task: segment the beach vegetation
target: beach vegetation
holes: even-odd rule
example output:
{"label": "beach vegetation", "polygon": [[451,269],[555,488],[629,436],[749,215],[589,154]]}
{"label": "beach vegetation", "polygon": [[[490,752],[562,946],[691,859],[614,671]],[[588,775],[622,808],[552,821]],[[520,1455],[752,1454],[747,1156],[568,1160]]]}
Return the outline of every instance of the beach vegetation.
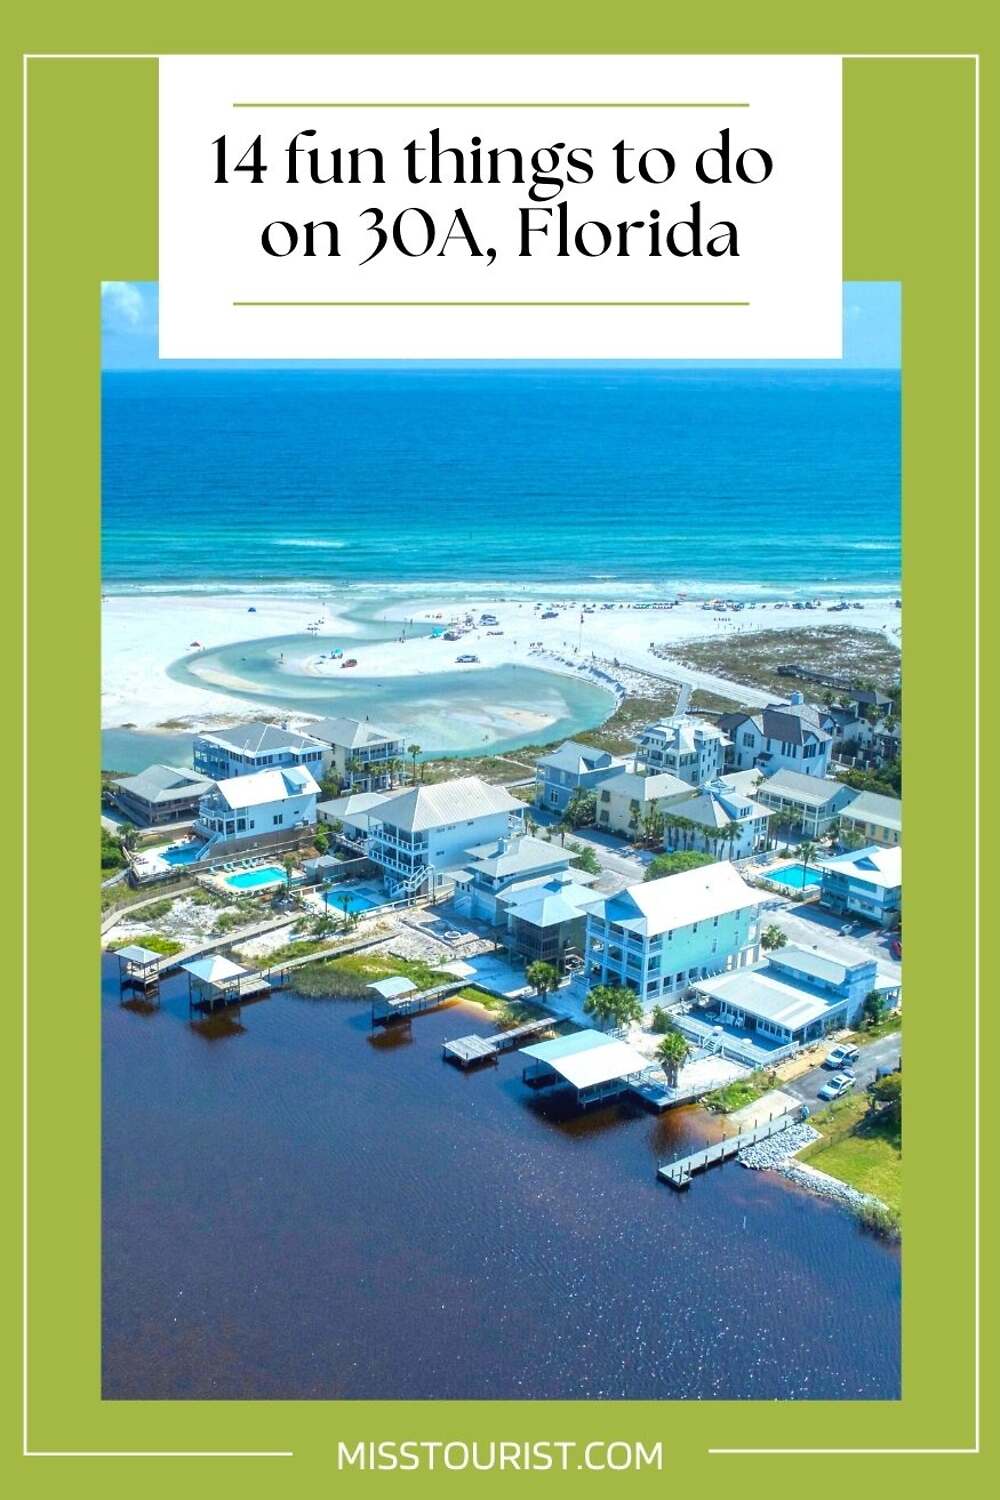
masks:
{"label": "beach vegetation", "polygon": [[715,1113],[731,1113],[753,1103],[776,1086],[778,1081],[776,1073],[766,1070],[758,1070],[750,1075],[735,1079],[705,1095],[701,1102],[706,1108]]}
{"label": "beach vegetation", "polygon": [[675,852],[658,855],[647,866],[644,875],[644,881],[648,882],[713,863],[712,857],[705,852],[680,850]]}
{"label": "beach vegetation", "polygon": [[635,992],[626,986],[598,985],[591,989],[584,1002],[583,1010],[601,1026],[618,1028],[640,1023],[643,1013],[641,1002]]}
{"label": "beach vegetation", "polygon": [[798,1154],[798,1159],[866,1194],[878,1199],[898,1215],[901,1209],[902,1165],[901,1118],[886,1110],[872,1111],[870,1098],[865,1093],[850,1093],[811,1117],[809,1123],[820,1132],[820,1137]]}
{"label": "beach vegetation", "polygon": [[421,752],[422,747],[417,743],[412,743],[407,748],[407,753],[411,757],[412,771],[412,779],[415,785],[418,779],[417,758]]}
{"label": "beach vegetation", "polygon": [[761,945],[767,951],[773,951],[786,946],[788,940],[786,935],[777,924],[770,924],[763,931],[761,937]]}
{"label": "beach vegetation", "polygon": [[674,1021],[667,1010],[660,1003],[653,1006],[651,1015],[650,1028],[654,1033],[663,1034],[676,1029]]}
{"label": "beach vegetation", "polygon": [[153,933],[154,934],[143,934],[139,940],[133,937],[117,939],[106,947],[110,953],[138,941],[145,948],[164,957],[172,956],[182,951],[183,943],[166,935]]}
{"label": "beach vegetation", "polygon": [[569,800],[566,810],[566,819],[573,828],[591,825],[596,821],[597,801],[596,793],[582,788],[576,788]]}
{"label": "beach vegetation", "polygon": [[528,982],[539,996],[557,988],[559,981],[559,971],[554,965],[543,960],[538,960],[529,964],[525,971],[525,976]]}
{"label": "beach vegetation", "polygon": [[580,870],[593,875],[599,875],[602,868],[596,853],[590,845],[583,845],[571,842],[569,846],[574,856],[571,862],[571,868]]}
{"label": "beach vegetation", "polygon": [[101,829],[101,843],[100,854],[102,875],[107,876],[113,874],[125,867],[127,863],[120,841],[111,834],[102,824]]}
{"label": "beach vegetation", "polygon": [[424,960],[403,958],[389,953],[368,951],[338,956],[305,966],[295,974],[291,986],[298,993],[312,997],[371,999],[365,987],[371,982],[393,976],[409,978],[422,991],[447,982],[455,976],[435,968]]}
{"label": "beach vegetation", "polygon": [[691,1048],[686,1038],[677,1030],[673,1029],[667,1032],[656,1047],[656,1056],[662,1066],[668,1083],[675,1088],[680,1071],[690,1055]]}
{"label": "beach vegetation", "polygon": [[864,770],[853,768],[836,772],[834,778],[855,789],[892,797],[901,797],[902,767],[901,762],[897,759],[884,764],[876,770]]}

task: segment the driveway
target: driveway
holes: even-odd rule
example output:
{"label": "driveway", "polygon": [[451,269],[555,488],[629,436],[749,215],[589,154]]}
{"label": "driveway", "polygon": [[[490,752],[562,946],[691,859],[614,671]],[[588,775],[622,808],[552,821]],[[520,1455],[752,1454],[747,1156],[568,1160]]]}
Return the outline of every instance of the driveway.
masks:
{"label": "driveway", "polygon": [[[902,1040],[900,1032],[863,1046],[853,1070],[857,1081],[854,1092],[862,1091],[874,1080],[878,1069],[887,1067],[894,1068],[901,1056]],[[782,1090],[809,1105],[811,1109],[822,1108],[825,1102],[818,1098],[819,1088],[833,1076],[833,1070],[817,1067],[795,1079],[781,1084]]]}
{"label": "driveway", "polygon": [[846,961],[857,961],[863,957],[876,958],[881,971],[898,981],[902,978],[902,965],[892,958],[889,945],[892,934],[857,921],[848,935],[840,936],[840,928],[845,925],[844,919],[810,904],[790,903],[779,909],[766,912],[764,920],[765,925],[777,925],[786,935],[790,943],[836,955]]}

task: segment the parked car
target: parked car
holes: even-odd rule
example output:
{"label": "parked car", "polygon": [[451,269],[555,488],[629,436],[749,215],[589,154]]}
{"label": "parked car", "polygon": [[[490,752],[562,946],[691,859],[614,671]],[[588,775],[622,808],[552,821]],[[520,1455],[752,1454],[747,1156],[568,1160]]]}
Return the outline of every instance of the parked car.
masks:
{"label": "parked car", "polygon": [[480,659],[477,655],[471,654],[464,654],[456,657],[456,663],[461,664],[471,664],[478,663]]}
{"label": "parked car", "polygon": [[823,1100],[830,1101],[840,1098],[854,1086],[855,1080],[852,1074],[844,1073],[836,1073],[827,1083],[822,1086],[818,1092],[818,1097]]}
{"label": "parked car", "polygon": [[[838,1070],[850,1060],[848,1047],[844,1045],[837,1045],[832,1048],[824,1060],[822,1066],[827,1069]],[[854,1049],[855,1055],[858,1049]]]}
{"label": "parked car", "polygon": [[894,938],[890,940],[890,953],[894,960],[900,961],[902,956],[901,941],[899,938]]}

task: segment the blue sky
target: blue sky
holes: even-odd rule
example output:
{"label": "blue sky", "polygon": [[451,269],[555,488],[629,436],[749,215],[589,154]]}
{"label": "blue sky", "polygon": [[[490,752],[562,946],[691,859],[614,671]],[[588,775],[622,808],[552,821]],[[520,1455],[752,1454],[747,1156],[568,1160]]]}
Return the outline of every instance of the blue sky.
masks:
{"label": "blue sky", "polygon": [[[107,282],[102,285],[102,368],[111,369],[230,368],[235,361],[159,361],[157,354],[158,291],[157,283]],[[899,368],[900,358],[900,284],[893,282],[852,282],[844,284],[844,324],[845,344],[843,361],[801,361],[804,367]],[[252,361],[239,361],[237,368],[316,367],[317,361]],[[757,365],[759,361],[719,361],[723,364]],[[687,365],[701,361],[663,361],[668,365]]]}

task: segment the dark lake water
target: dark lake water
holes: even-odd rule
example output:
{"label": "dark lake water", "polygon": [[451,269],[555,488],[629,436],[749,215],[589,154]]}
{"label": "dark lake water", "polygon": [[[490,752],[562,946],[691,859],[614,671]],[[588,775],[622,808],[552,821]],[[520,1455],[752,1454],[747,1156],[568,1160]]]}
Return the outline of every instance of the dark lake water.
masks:
{"label": "dark lake water", "polygon": [[849,1216],[774,1179],[730,1165],[697,1180],[684,1196],[656,1182],[655,1164],[705,1139],[707,1118],[694,1109],[657,1116],[617,1106],[575,1118],[555,1096],[525,1089],[517,1057],[466,1075],[441,1061],[441,1041],[490,1028],[479,1013],[456,1006],[416,1019],[410,1032],[370,1035],[366,1005],[280,993],[245,1008],[229,1034],[209,1040],[188,1023],[186,987],[176,978],[164,985],[161,1010],[145,1016],[119,1005],[116,965],[104,959],[104,1395],[109,1398],[893,1398],[899,1395],[900,1270],[898,1253],[861,1231]]}

